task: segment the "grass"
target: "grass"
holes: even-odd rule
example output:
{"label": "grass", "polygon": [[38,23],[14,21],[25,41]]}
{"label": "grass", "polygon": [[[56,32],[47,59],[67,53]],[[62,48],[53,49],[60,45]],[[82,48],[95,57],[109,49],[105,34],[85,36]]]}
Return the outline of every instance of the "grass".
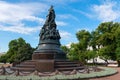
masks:
{"label": "grass", "polygon": [[58,75],[45,77],[41,77],[34,75],[30,74],[32,75],[26,76],[21,76],[7,75],[6,76],[2,75],[0,76],[0,80],[66,80],[71,79],[69,80],[75,79],[73,80],[77,79],[78,80],[78,79],[82,80],[86,80],[90,78],[100,77],[107,76],[117,73],[117,70],[113,69],[114,68],[110,68],[100,67],[104,69],[103,71],[97,72],[92,72],[88,74],[89,73],[78,73],[74,75]]}

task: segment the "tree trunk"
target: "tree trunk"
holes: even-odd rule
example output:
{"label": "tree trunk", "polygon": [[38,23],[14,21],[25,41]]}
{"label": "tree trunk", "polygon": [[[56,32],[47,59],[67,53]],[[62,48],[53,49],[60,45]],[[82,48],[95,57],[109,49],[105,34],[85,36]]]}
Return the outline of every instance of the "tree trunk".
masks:
{"label": "tree trunk", "polygon": [[120,60],[118,60],[117,63],[118,63],[118,67],[120,67]]}
{"label": "tree trunk", "polygon": [[97,59],[95,58],[93,58],[93,65],[95,65],[96,67],[97,63]]}
{"label": "tree trunk", "polygon": [[105,60],[106,64],[104,65],[107,66],[109,64],[107,60]]}
{"label": "tree trunk", "polygon": [[93,57],[93,65],[95,65],[95,61]]}

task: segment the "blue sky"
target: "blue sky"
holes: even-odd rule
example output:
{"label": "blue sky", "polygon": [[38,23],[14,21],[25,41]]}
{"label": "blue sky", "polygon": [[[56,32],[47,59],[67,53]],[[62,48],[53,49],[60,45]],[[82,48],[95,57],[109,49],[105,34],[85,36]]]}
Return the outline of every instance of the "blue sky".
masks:
{"label": "blue sky", "polygon": [[77,31],[84,29],[90,31],[92,31],[96,29],[98,25],[102,22],[109,21],[115,21],[120,22],[120,1],[118,0],[0,0],[0,52],[6,52],[8,49],[8,45],[10,41],[14,39],[19,39],[17,38],[21,37],[26,40],[26,42],[31,44],[32,47],[36,47],[38,45],[39,37],[40,30],[43,25],[46,18],[47,13],[48,15],[48,10],[50,7],[51,4],[52,6],[53,4],[56,15],[57,30],[58,29],[59,30],[61,37],[61,43],[62,45],[66,45],[71,43],[73,42],[77,42],[76,35],[75,35]]}

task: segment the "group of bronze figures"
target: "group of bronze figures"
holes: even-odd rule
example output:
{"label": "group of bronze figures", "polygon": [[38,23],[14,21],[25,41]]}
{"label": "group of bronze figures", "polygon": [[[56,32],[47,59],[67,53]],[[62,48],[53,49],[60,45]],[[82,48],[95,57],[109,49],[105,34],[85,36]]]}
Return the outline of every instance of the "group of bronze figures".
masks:
{"label": "group of bronze figures", "polygon": [[60,36],[58,30],[57,30],[53,27],[52,29],[42,28],[40,34],[40,40],[49,40],[50,39],[55,40],[60,39]]}
{"label": "group of bronze figures", "polygon": [[53,40],[57,40],[58,39],[59,41],[60,37],[58,30],[56,30],[55,16],[55,12],[53,8],[53,6],[51,6],[51,8],[49,10],[49,14],[47,16],[45,23],[42,28],[40,34],[40,40],[49,40],[49,39]]}

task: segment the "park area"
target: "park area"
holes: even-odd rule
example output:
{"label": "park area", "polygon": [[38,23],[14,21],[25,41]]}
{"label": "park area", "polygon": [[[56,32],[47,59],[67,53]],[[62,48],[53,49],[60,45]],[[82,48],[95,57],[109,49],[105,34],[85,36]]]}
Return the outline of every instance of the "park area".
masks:
{"label": "park area", "polygon": [[120,78],[120,68],[118,66],[117,68],[113,68],[116,69],[118,72],[116,74],[109,76],[97,78],[91,79],[88,80],[119,80]]}
{"label": "park area", "polygon": [[[0,80],[120,80],[120,24],[119,19],[117,20],[115,19],[120,18],[119,6],[114,6],[119,4],[120,2],[111,2],[107,0],[103,0],[103,3],[99,0],[95,3],[90,0],[75,0],[75,2],[72,0],[66,1],[68,0],[58,0],[58,2],[53,0],[44,0],[48,2],[38,0],[35,4],[33,0],[26,2],[28,0],[25,0],[21,3],[22,0],[18,1],[12,0],[13,2],[5,0],[0,1],[0,37],[1,42],[0,45]],[[72,5],[66,5],[66,3],[75,4],[71,6],[75,8],[69,7]],[[97,18],[104,19],[101,21],[97,21]],[[91,9],[88,5],[92,5]],[[46,15],[46,19],[42,17]],[[64,5],[59,2],[65,3]],[[52,4],[57,5],[54,7]],[[99,13],[99,16],[95,15]],[[47,12],[48,10],[48,14],[46,14]],[[5,35],[1,35],[2,33]],[[51,2],[53,3],[48,3]],[[57,12],[57,17],[56,15]]]}

